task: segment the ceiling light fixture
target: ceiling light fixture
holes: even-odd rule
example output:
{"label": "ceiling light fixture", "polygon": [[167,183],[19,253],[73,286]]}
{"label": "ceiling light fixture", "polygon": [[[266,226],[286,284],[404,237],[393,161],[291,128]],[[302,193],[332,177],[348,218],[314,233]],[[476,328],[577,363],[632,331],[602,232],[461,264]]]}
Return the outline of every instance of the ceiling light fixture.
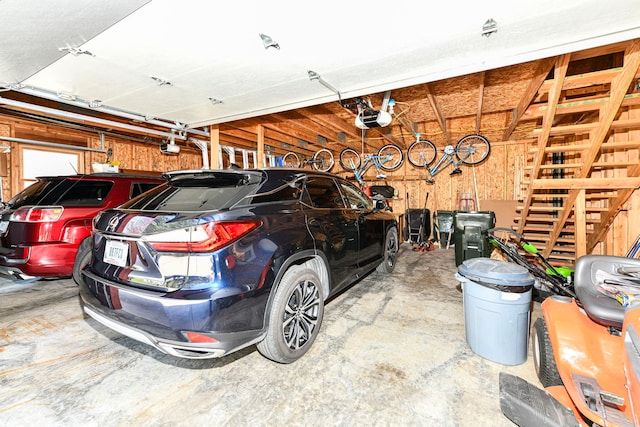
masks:
{"label": "ceiling light fixture", "polygon": [[87,50],[82,49],[82,48],[70,46],[66,46],[68,47],[64,47],[57,49],[61,52],[65,52],[70,53],[74,56],[85,55],[95,57],[95,54]]}
{"label": "ceiling light fixture", "polygon": [[172,86],[172,83],[169,81],[155,76],[151,76],[151,80],[152,78],[158,85],[159,86]]}
{"label": "ceiling light fixture", "polygon": [[492,34],[497,32],[498,31],[497,26],[497,22],[491,18],[490,18],[483,24],[482,28],[481,35],[487,37],[488,37]]}
{"label": "ceiling light fixture", "polygon": [[102,101],[100,100],[95,99],[88,102],[88,106],[91,108],[100,108],[102,105]]}
{"label": "ceiling light fixture", "polygon": [[279,51],[280,47],[278,43],[273,40],[270,36],[260,33],[258,34],[261,38],[265,49],[272,47],[276,48]]}

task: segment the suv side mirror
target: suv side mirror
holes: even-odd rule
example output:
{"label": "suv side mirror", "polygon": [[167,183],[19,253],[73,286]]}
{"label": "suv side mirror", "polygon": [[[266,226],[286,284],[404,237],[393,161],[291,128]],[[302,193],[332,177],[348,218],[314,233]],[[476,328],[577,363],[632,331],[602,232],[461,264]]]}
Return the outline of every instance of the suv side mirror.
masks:
{"label": "suv side mirror", "polygon": [[392,209],[385,200],[378,199],[374,199],[374,210],[378,211],[385,210],[392,211]]}

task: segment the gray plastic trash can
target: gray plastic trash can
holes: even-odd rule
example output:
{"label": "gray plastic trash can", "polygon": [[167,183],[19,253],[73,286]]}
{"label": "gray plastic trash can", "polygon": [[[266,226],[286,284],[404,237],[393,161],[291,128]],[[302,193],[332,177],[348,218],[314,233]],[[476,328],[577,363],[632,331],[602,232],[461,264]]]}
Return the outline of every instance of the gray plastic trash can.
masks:
{"label": "gray plastic trash can", "polygon": [[457,279],[462,283],[465,329],[467,343],[476,354],[495,362],[507,365],[518,365],[527,361],[531,297],[534,278],[526,269],[514,263],[488,258],[474,258],[464,261],[458,268]]}

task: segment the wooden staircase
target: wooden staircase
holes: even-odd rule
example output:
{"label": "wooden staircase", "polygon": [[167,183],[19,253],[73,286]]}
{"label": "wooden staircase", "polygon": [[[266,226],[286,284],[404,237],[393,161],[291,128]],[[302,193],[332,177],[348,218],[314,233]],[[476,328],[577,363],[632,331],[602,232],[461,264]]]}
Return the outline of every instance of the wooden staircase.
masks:
{"label": "wooden staircase", "polygon": [[607,57],[622,65],[586,74],[572,73],[585,58],[573,58],[568,54],[556,58],[550,77],[541,82],[526,111],[520,117],[519,126],[534,123],[534,142],[527,148],[525,179],[526,190],[518,221],[518,230],[551,261],[560,264],[573,264],[578,257],[592,252],[606,234],[612,222],[636,188],[640,187],[639,147],[640,143],[640,90],[639,72],[640,60],[640,40],[635,40],[625,45],[624,53]]}

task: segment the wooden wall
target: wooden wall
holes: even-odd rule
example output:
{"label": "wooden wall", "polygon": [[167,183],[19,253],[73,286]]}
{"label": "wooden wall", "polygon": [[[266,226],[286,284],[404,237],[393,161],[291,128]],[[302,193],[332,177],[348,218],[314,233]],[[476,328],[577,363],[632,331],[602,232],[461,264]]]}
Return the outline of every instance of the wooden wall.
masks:
{"label": "wooden wall", "polygon": [[[4,200],[8,200],[13,195],[10,177],[14,168],[12,164],[10,153],[2,153],[1,155],[7,157],[7,174],[2,176],[1,191]],[[11,127],[9,124],[0,121],[0,136],[10,137],[12,136]],[[11,148],[11,143],[3,141],[0,141],[0,145],[10,146]]]}
{"label": "wooden wall", "polygon": [[160,152],[159,143],[134,141],[118,136],[104,136],[104,148],[98,133],[75,130],[9,118],[0,117],[0,136],[58,144],[56,147],[43,146],[24,143],[0,141],[0,145],[10,146],[10,152],[6,154],[0,154],[8,156],[8,173],[6,177],[2,177],[2,195],[4,200],[8,200],[20,191],[22,172],[20,158],[20,148],[27,146],[31,148],[53,151],[57,150],[82,153],[79,173],[90,173],[92,162],[104,162],[108,159],[106,153],[80,150],[83,148],[92,148],[98,150],[111,148],[113,153],[111,160],[116,160],[120,162],[120,169],[130,173],[149,173],[158,174],[166,171],[202,168],[202,154],[200,149],[196,147],[183,146],[179,155],[167,155]]}
{"label": "wooden wall", "polygon": [[[593,253],[620,256],[624,256],[635,240],[640,234],[640,190],[637,189],[623,206],[621,210],[614,220],[605,238],[602,242],[597,245]],[[600,156],[601,161],[611,161],[624,165],[632,165],[640,163],[640,149],[636,148],[640,145],[640,130],[625,130],[623,131],[613,131],[609,137],[609,142],[624,143],[629,143],[626,149],[617,150],[604,153]],[[604,169],[598,172],[594,172],[593,177],[624,177],[628,174],[621,168],[615,169]],[[640,119],[640,108],[631,108],[620,113],[619,120]]]}
{"label": "wooden wall", "polygon": [[[374,168],[370,169],[366,177],[368,185],[390,185],[397,189],[399,196],[397,200],[390,200],[394,212],[401,213],[408,209],[422,209],[425,204],[426,193],[430,193],[427,200],[427,208],[433,212],[437,210],[455,210],[460,208],[460,198],[467,194],[475,200],[476,192],[480,210],[482,210],[482,200],[517,200],[521,195],[521,187],[524,156],[526,143],[492,143],[490,156],[482,163],[474,166],[461,165],[462,174],[450,175],[454,167],[450,166],[435,176],[435,183],[431,184],[426,182],[427,175],[426,171],[416,168],[405,159],[403,166],[398,170],[393,172],[387,172],[387,180],[376,180]],[[348,173],[341,172],[340,174],[349,177]]]}
{"label": "wooden wall", "polygon": [[[461,165],[462,174],[450,176],[452,165],[436,176],[434,184],[428,184],[426,172],[414,167],[406,160],[399,170],[387,173],[387,180],[376,180],[374,168],[368,172],[366,179],[367,185],[390,185],[397,189],[399,198],[389,201],[395,214],[400,215],[408,209],[422,209],[425,205],[425,197],[429,194],[426,206],[432,213],[437,210],[454,210],[460,208],[459,200],[464,195],[477,196],[481,211],[483,201],[504,200],[522,200],[526,152],[529,148],[526,141],[510,142],[492,142],[491,154],[482,164],[474,166]],[[113,150],[112,160],[119,160],[121,169],[128,172],[157,173],[173,170],[198,169],[202,168],[202,153],[198,147],[183,146],[179,155],[166,155],[161,153],[157,143],[134,141],[108,134],[104,139],[104,148]],[[0,117],[0,136],[31,139],[101,149],[102,144],[99,134],[66,129],[9,118]],[[629,247],[640,233],[640,192],[636,191],[615,219],[603,242],[596,247],[596,253],[616,255],[624,255]],[[2,194],[6,201],[20,190],[19,181],[22,173],[18,154],[21,143],[0,141],[1,145],[10,145],[10,153],[1,155],[7,156],[8,174],[2,177]],[[106,161],[106,153],[82,151],[82,172],[91,172],[91,163]],[[623,162],[639,161],[638,149],[603,154]],[[613,133],[611,137],[616,141],[640,141],[640,130]],[[632,109],[621,118],[637,119],[640,115],[640,109]],[[347,177],[353,177],[337,165],[332,172]],[[600,176],[609,176],[616,171],[599,171]],[[441,148],[443,141],[436,144]]]}

